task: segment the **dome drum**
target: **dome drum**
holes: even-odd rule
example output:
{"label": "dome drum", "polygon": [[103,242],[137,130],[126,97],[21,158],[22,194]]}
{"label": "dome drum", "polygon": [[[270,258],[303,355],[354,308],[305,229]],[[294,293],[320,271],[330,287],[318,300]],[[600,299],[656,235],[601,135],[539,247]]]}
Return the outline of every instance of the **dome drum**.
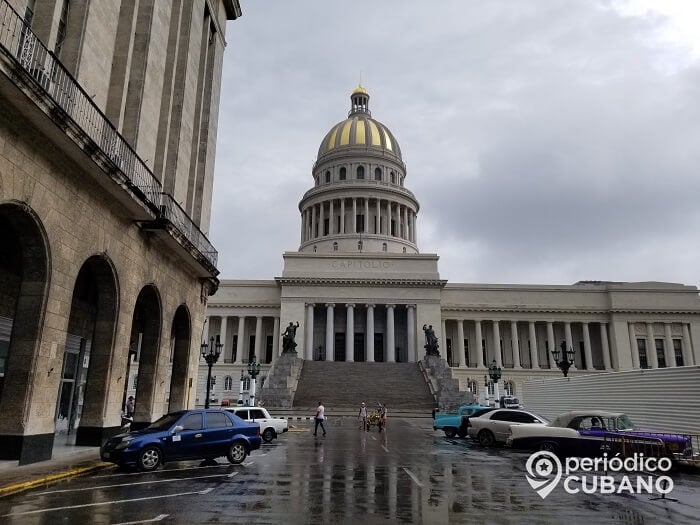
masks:
{"label": "dome drum", "polygon": [[418,254],[419,252],[415,244],[405,239],[395,239],[389,240],[383,236],[369,234],[360,236],[357,234],[348,235],[344,235],[328,236],[307,241],[301,244],[299,251],[303,253],[338,253],[339,256],[344,253],[367,253],[378,254],[382,253],[393,254]]}

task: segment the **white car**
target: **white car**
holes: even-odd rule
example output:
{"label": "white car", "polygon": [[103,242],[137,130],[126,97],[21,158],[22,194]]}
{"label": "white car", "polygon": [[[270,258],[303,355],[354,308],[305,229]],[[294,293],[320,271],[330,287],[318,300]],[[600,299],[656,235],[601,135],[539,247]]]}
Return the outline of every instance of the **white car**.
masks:
{"label": "white car", "polygon": [[224,409],[233,413],[244,420],[259,423],[262,439],[266,442],[270,442],[281,434],[288,431],[288,421],[285,419],[272,417],[265,408],[259,407],[232,407]]}
{"label": "white car", "polygon": [[529,424],[535,424],[544,425],[549,422],[542,417],[528,411],[517,409],[497,409],[486,413],[479,417],[472,417],[467,420],[467,433],[471,438],[476,440],[483,446],[493,446],[498,443],[505,443],[510,435],[510,427],[514,425]]}

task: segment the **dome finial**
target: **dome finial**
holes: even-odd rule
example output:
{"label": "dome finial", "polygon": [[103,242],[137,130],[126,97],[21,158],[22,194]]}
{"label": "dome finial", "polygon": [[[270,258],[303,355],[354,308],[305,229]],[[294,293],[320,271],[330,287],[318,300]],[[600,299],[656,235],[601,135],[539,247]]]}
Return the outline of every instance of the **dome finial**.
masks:
{"label": "dome finial", "polygon": [[369,99],[370,97],[368,92],[362,85],[362,75],[360,71],[360,80],[358,85],[351,94],[351,108],[349,115],[361,113],[371,115],[368,106]]}

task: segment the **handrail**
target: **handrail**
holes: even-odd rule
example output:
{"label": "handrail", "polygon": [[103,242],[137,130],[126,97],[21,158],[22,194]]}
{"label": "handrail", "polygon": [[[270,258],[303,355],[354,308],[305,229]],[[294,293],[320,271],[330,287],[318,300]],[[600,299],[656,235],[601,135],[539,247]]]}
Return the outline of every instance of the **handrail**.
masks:
{"label": "handrail", "polygon": [[428,386],[430,394],[432,395],[435,402],[437,402],[437,393],[434,388],[433,384],[428,375],[425,367],[422,360],[419,360],[418,363],[419,368]]}
{"label": "handrail", "polygon": [[160,204],[161,215],[176,227],[215,268],[218,258],[218,253],[211,243],[172,196],[166,193],[161,193]]}
{"label": "handrail", "polygon": [[25,72],[31,76],[65,114],[84,132],[88,135],[95,145],[127,179],[127,184],[138,197],[153,210],[162,214],[159,218],[168,219],[212,265],[216,266],[218,254],[210,242],[190,217],[174,200],[170,195],[163,193],[161,183],[129,144],[55,55],[38,38],[27,23],[6,0],[0,0],[0,44]]}

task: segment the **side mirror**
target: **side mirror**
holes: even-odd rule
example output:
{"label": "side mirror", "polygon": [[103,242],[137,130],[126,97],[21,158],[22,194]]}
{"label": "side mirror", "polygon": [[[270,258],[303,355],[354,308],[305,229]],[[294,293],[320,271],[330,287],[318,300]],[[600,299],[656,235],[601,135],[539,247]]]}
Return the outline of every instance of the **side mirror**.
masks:
{"label": "side mirror", "polygon": [[172,429],[172,434],[176,434],[182,431],[184,426],[178,425]]}

